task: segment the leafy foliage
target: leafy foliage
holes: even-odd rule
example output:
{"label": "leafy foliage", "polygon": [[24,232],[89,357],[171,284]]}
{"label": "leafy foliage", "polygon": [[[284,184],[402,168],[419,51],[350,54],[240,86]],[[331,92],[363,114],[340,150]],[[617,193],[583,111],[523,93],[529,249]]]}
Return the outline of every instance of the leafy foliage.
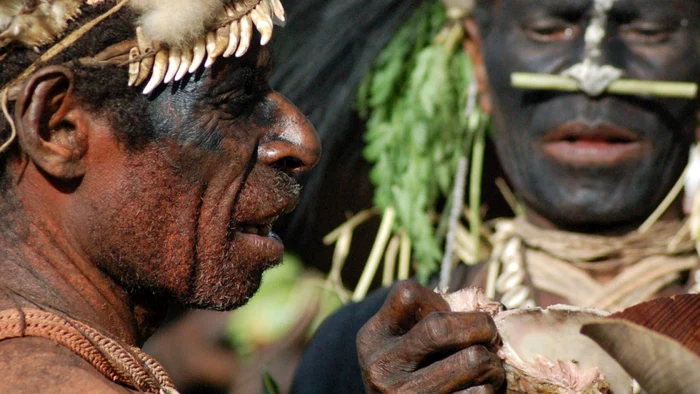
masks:
{"label": "leafy foliage", "polygon": [[369,176],[376,187],[374,203],[383,210],[393,206],[397,212],[396,228],[406,228],[411,238],[414,249],[414,258],[419,262],[418,279],[424,282],[435,271],[442,256],[442,242],[436,235],[436,204],[440,198],[449,195],[460,157],[468,155],[475,130],[479,125],[480,113],[475,113],[476,118],[467,116],[468,92],[472,77],[472,67],[467,55],[461,48],[462,31],[460,26],[448,23],[444,7],[440,2],[425,2],[412,16],[379,56],[373,70],[366,78],[360,88],[357,103],[359,111],[367,120],[365,158],[375,164]]}

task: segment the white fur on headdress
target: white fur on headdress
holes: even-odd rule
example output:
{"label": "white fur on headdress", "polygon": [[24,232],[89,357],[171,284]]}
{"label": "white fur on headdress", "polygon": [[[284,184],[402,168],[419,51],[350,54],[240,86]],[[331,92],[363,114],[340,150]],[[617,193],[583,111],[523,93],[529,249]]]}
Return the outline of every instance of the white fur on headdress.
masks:
{"label": "white fur on headdress", "polygon": [[130,54],[129,85],[137,86],[148,80],[143,92],[149,95],[159,84],[179,80],[189,73],[194,73],[202,64],[209,68],[218,57],[243,56],[249,49],[254,29],[260,33],[262,45],[268,44],[272,36],[273,25],[283,23],[285,19],[284,10],[279,0],[201,0],[197,3],[186,0],[132,0],[132,6],[142,14],[137,31],[138,47],[133,48]]}
{"label": "white fur on headdress", "polygon": [[142,14],[139,23],[143,28],[144,35],[153,41],[164,43],[172,47],[180,47],[193,44],[199,38],[205,36],[216,20],[218,14],[224,11],[225,2],[221,0],[201,0],[197,1],[187,0],[131,0],[130,5]]}
{"label": "white fur on headdress", "polygon": [[29,47],[37,47],[51,42],[65,31],[68,23],[80,13],[80,6],[83,1],[78,0],[45,1],[9,0],[4,0],[0,6],[0,48],[11,42],[18,42]]}

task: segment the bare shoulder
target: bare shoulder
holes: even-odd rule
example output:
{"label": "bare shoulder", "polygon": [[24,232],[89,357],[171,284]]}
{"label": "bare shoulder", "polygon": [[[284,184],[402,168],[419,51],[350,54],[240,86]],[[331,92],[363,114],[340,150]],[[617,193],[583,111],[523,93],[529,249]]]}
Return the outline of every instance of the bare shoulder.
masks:
{"label": "bare shoulder", "polygon": [[58,394],[67,393],[131,393],[132,391],[110,381],[88,363],[68,349],[49,340],[38,338],[20,338],[0,341],[0,370],[3,376],[0,380],[0,393],[54,393]]}

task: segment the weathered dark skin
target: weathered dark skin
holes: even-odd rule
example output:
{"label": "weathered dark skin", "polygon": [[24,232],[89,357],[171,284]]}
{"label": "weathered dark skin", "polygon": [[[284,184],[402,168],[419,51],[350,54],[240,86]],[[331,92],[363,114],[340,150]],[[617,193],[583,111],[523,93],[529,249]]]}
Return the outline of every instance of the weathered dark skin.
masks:
{"label": "weathered dark skin", "polygon": [[[583,53],[583,32],[589,20],[590,0],[555,1],[525,0],[495,1],[487,22],[465,21],[470,38],[464,45],[475,59],[483,107],[491,112],[495,144],[503,167],[526,210],[528,219],[539,226],[592,233],[616,233],[636,227],[656,208],[678,178],[687,162],[688,150],[695,137],[698,117],[698,100],[608,96],[594,98],[581,94],[521,90],[510,87],[510,74],[515,71],[557,73],[580,61]],[[428,289],[412,284],[399,283],[377,313],[362,328],[357,336],[358,354],[365,387],[374,392],[453,392],[469,387],[486,392],[497,390],[502,380],[497,359],[484,345],[494,333],[485,317],[444,312],[444,303]],[[619,0],[610,13],[610,26],[602,48],[604,61],[624,70],[626,78],[700,82],[700,0],[657,1],[647,0]],[[587,163],[562,162],[544,154],[542,136],[573,120],[595,127],[603,125],[619,128],[635,135],[642,147],[637,156]],[[544,306],[564,300],[541,291],[537,296],[539,304]],[[350,307],[349,317],[366,315],[362,305]],[[682,212],[676,203],[667,214],[666,218],[681,218]],[[461,286],[484,284],[472,277]],[[303,392],[304,386],[296,385],[298,392]],[[675,287],[666,291],[683,291]],[[332,332],[333,324],[325,328]],[[608,278],[598,275],[603,282]]]}
{"label": "weathered dark skin", "polygon": [[[0,293],[0,310],[37,305],[63,312],[133,346],[140,346],[163,321],[167,303],[172,300],[192,307],[227,310],[244,304],[258,288],[262,271],[282,261],[282,242],[242,233],[239,226],[266,221],[295,207],[299,190],[292,176],[316,165],[321,149],[314,129],[296,107],[267,86],[266,78],[270,64],[270,52],[255,45],[243,59],[222,59],[175,88],[164,87],[150,100],[144,102],[150,115],[142,124],[155,130],[158,138],[134,151],[125,149],[113,132],[120,125],[109,122],[105,115],[91,110],[73,94],[73,86],[82,82],[64,66],[51,66],[38,70],[25,82],[15,114],[22,156],[8,165],[19,207],[11,216],[6,236],[0,237],[0,275],[7,290]],[[98,371],[69,350],[44,339],[26,338],[0,341],[0,392],[25,393],[50,392],[115,393],[129,391],[107,380]],[[245,106],[232,106],[232,97],[248,96]]]}
{"label": "weathered dark skin", "polygon": [[504,372],[499,358],[489,350],[498,340],[497,329],[491,317],[484,313],[452,313],[440,295],[412,281],[404,281],[395,285],[378,314],[368,321],[359,332],[357,339],[359,360],[368,393],[451,393],[474,386],[481,386],[478,391],[472,390],[468,392],[491,392],[501,386],[504,380]]}

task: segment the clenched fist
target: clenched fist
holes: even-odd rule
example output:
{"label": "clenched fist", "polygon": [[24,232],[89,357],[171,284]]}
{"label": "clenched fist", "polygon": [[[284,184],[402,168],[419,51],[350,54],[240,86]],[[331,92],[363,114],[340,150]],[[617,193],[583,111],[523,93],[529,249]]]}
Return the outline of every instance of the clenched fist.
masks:
{"label": "clenched fist", "polygon": [[504,383],[505,375],[501,361],[491,350],[498,339],[497,329],[491,317],[484,313],[466,313],[450,312],[449,306],[440,295],[412,281],[404,281],[396,285],[378,313],[362,327],[357,337],[357,349],[365,387],[368,393],[494,393]]}

